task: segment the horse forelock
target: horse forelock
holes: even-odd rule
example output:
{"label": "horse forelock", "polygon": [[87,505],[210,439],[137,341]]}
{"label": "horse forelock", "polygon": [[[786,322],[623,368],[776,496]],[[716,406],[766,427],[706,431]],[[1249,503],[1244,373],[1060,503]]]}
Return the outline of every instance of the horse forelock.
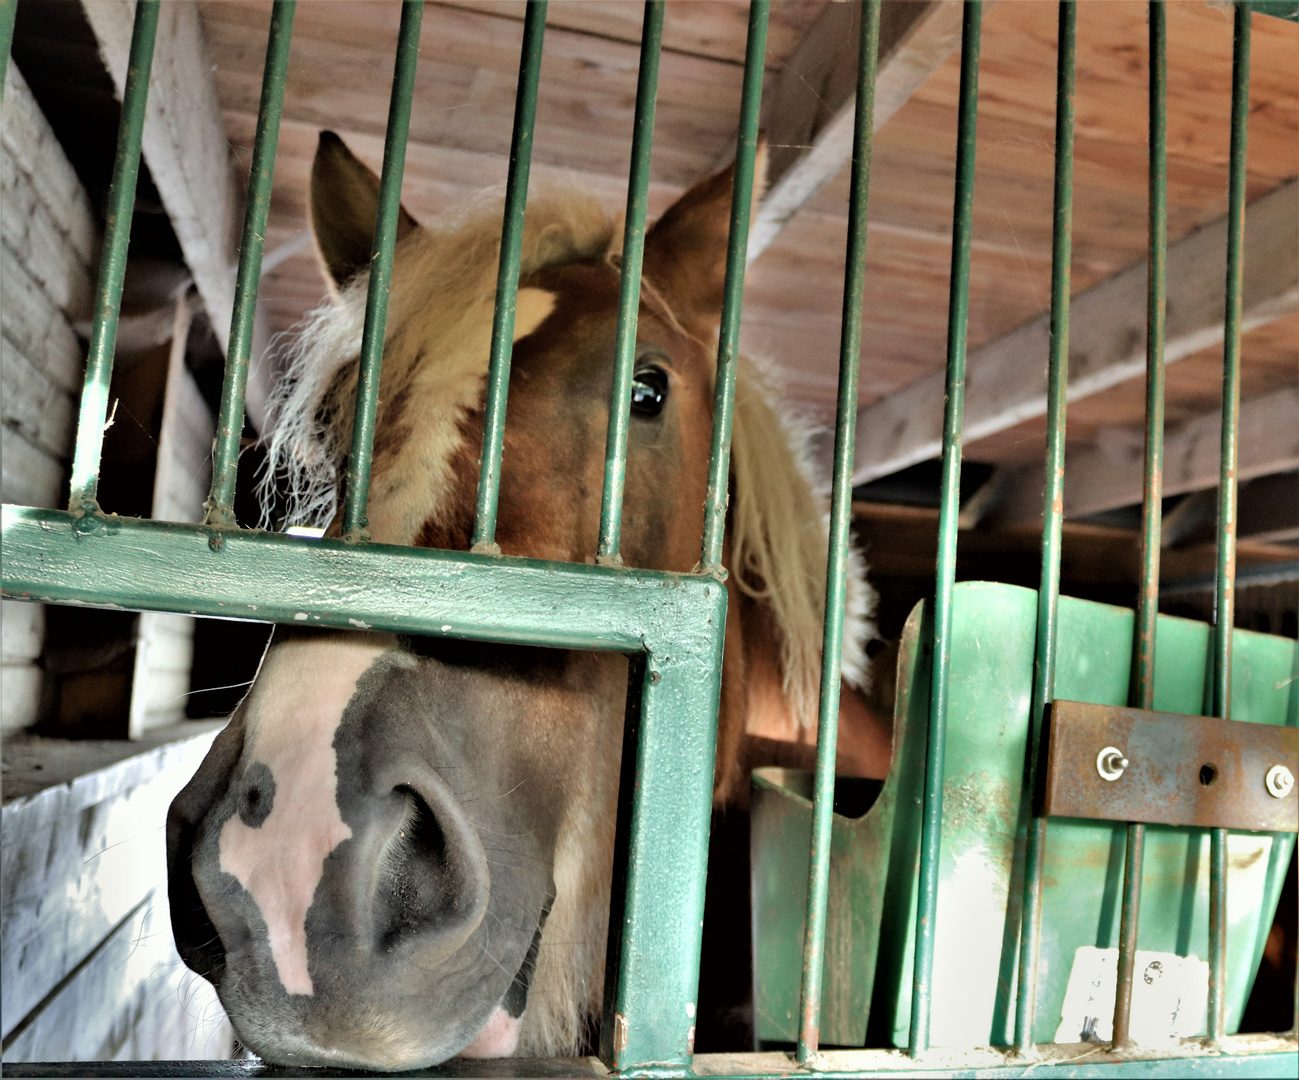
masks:
{"label": "horse forelock", "polygon": [[[500,244],[501,208],[498,202],[477,207],[438,229],[418,228],[397,245],[386,328],[369,511],[371,535],[378,541],[402,544],[413,543],[423,522],[437,519],[445,509],[452,479],[452,459],[464,440],[461,420],[480,403],[488,363]],[[284,373],[271,403],[267,462],[262,475],[263,527],[268,527],[277,492],[285,499],[283,525],[328,526],[338,509],[340,466],[350,442],[368,279],[365,273],[357,275],[284,337],[277,360]],[[521,277],[551,265],[600,256],[611,247],[613,224],[592,196],[564,191],[545,194],[528,204],[522,248]],[[521,289],[516,317],[516,338],[537,327],[554,303],[543,291]]]}

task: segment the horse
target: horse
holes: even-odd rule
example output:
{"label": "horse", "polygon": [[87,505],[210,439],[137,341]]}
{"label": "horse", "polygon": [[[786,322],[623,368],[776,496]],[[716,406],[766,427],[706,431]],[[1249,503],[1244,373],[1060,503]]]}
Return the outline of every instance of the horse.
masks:
{"label": "horse", "polygon": [[[368,632],[282,627],[275,631],[250,690],[167,815],[169,894],[174,938],[183,961],[214,984],[241,1042],[271,1063],[405,1070],[457,1056],[556,1055],[580,1051],[598,1020],[608,928],[616,803],[629,664],[622,655],[426,639]],[[589,195],[559,188],[530,200],[525,219],[496,540],[503,555],[591,563],[596,553],[621,262],[618,226]],[[470,549],[502,216],[496,201],[427,228],[402,209],[392,276],[368,510],[373,543]],[[760,370],[746,359],[738,371],[725,563],[730,568],[714,804],[743,800],[742,743],[751,734],[804,742],[815,726],[827,543],[827,504],[810,479],[804,437],[777,412]],[[646,232],[627,463],[622,555],[628,566],[690,572],[699,556],[733,172],[730,168],[689,188]],[[309,216],[329,295],[295,335],[270,447],[271,470],[290,491],[290,520],[326,520],[338,536],[337,481],[349,439],[379,181],[335,134],[322,132],[312,167]],[[844,682],[861,687],[870,601],[860,558],[854,552],[844,640]],[[859,723],[883,776],[890,733]],[[859,698],[845,693],[845,710],[865,715]]]}

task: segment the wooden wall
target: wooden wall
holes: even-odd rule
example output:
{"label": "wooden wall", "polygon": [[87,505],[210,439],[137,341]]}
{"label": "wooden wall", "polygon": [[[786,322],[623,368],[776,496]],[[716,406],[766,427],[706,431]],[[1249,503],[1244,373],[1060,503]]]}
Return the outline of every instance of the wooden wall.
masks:
{"label": "wooden wall", "polygon": [[230,1056],[232,1032],[211,986],[183,965],[173,946],[166,895],[164,822],[169,802],[193,774],[220,725],[206,724],[199,734],[137,752],[134,746],[21,737],[7,750],[6,803],[0,813],[0,1027],[3,1031],[3,1061],[180,1059]]}
{"label": "wooden wall", "polygon": [[[91,315],[93,268],[99,245],[98,230],[86,194],[15,64],[7,67],[0,146],[3,212],[0,216],[0,277],[5,295],[0,310],[0,463],[0,494],[5,502],[54,507],[65,497],[66,462],[70,453],[84,353],[73,326]],[[41,675],[36,663],[44,639],[44,609],[34,605],[4,603],[0,615],[3,626],[3,693],[0,697],[0,733],[23,728],[35,719],[41,693]]]}

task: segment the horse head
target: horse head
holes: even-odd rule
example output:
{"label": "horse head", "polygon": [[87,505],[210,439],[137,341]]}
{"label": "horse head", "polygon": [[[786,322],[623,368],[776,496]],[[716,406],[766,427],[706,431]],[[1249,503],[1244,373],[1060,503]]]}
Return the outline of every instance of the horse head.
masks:
{"label": "horse head", "polygon": [[[275,633],[253,686],[168,816],[168,860],[173,927],[181,957],[213,982],[242,1042],[272,1062],[405,1070],[459,1054],[555,1053],[578,1048],[600,1005],[628,661],[613,655],[285,627]],[[525,225],[496,538],[503,554],[591,563],[596,553],[619,289],[615,227],[590,199],[562,193],[531,203]],[[402,210],[389,309],[368,515],[374,542],[468,550],[473,522],[500,223],[499,208],[427,230]],[[689,189],[647,232],[627,462],[622,554],[629,566],[687,572],[698,561],[710,434],[716,327],[720,313],[731,191],[730,170]],[[720,796],[735,787],[738,738],[766,655],[775,697],[799,711],[815,676],[825,549],[823,513],[760,391],[747,378],[740,386],[729,558],[732,574],[717,777]],[[310,215],[331,298],[303,326],[280,405],[272,452],[305,512],[333,509],[336,471],[348,442],[378,181],[332,134],[322,135],[313,168]],[[746,643],[739,603],[756,613]]]}

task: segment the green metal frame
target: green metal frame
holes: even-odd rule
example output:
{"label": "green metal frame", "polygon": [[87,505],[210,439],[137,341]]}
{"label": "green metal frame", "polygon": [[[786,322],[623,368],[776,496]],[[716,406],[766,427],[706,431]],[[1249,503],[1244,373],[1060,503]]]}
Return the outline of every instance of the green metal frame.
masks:
{"label": "green metal frame", "polygon": [[[621,1075],[791,1074],[797,1065],[785,1056],[692,1056],[696,990],[727,590],[722,562],[735,373],[770,0],[752,0],[715,392],[715,416],[699,570],[690,575],[623,568],[619,546],[648,184],[665,0],[646,0],[629,183],[597,566],[552,563],[500,556],[495,537],[512,335],[547,5],[529,4],[524,30],[502,238],[473,549],[469,554],[371,544],[364,529],[385,323],[413,98],[423,0],[402,3],[340,540],[309,540],[237,528],[232,509],[248,360],[294,15],[294,0],[275,0],[271,18],[207,519],[201,526],[105,516],[94,499],[160,0],[138,0],[67,511],[5,506],[0,523],[5,598],[622,652],[635,658],[640,705],[632,710],[624,773],[602,1060]],[[1018,966],[1014,1051],[929,1051],[951,658],[982,4],[964,5],[947,357],[941,523],[931,632],[934,653],[916,779],[920,789],[909,1052],[819,1052],[836,727],[880,0],[863,0],[797,1070],[879,1075],[921,1070],[942,1075],[1016,1076],[1049,1062],[1055,1076],[1294,1075],[1294,1038],[1222,1040],[1226,973],[1225,833],[1212,837],[1211,1036],[1218,1050],[1182,1047],[1181,1057],[1033,1045],[1045,821],[1030,821]],[[1053,694],[1059,579],[1072,194],[1073,0],[1060,4],[1047,483],[1027,774],[1031,777],[1042,713]],[[1236,5],[1222,474],[1212,710],[1222,716],[1230,694],[1238,396],[1250,11],[1297,17],[1296,0],[1253,0]],[[1164,145],[1165,51],[1163,4],[1151,3],[1151,272],[1143,593],[1133,643],[1132,702],[1145,705],[1154,690],[1166,229]],[[1130,966],[1140,908],[1142,829],[1131,825],[1127,844],[1121,960]],[[247,1076],[275,1072],[241,1062],[160,1065],[168,1074]],[[16,0],[0,0],[0,67],[7,62]],[[518,1063],[519,1070],[586,1074],[593,1062]],[[60,1067],[5,1065],[13,1075],[58,1074]],[[1126,1033],[1127,1004],[1116,1005],[1116,1042]],[[101,1062],[93,1071],[113,1076],[118,1066]]]}

